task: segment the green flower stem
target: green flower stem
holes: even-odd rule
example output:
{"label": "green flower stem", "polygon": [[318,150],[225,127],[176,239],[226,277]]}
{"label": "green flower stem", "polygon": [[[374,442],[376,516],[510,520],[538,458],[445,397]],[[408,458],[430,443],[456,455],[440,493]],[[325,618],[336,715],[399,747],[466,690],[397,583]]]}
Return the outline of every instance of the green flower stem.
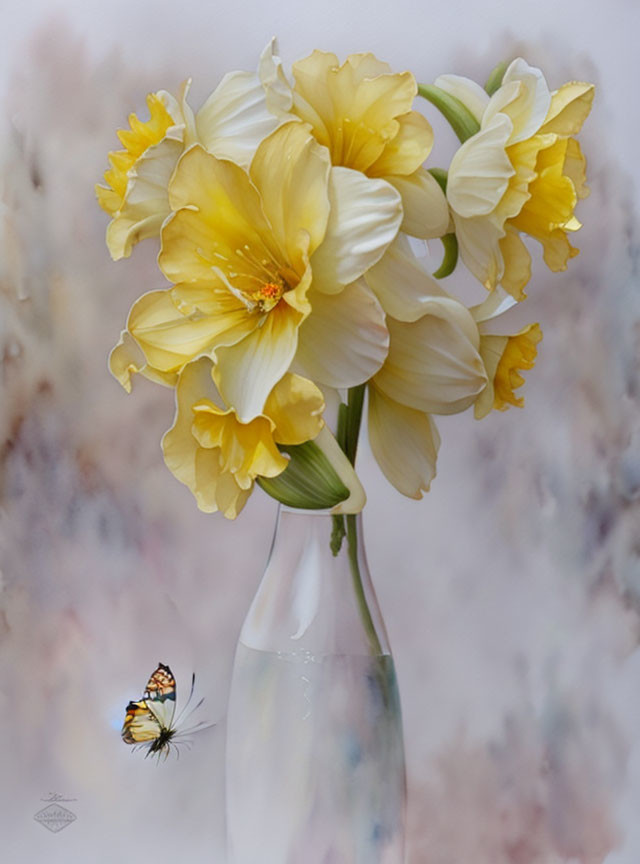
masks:
{"label": "green flower stem", "polygon": [[[374,655],[382,655],[382,649],[367,602],[358,561],[358,547],[357,524],[356,515],[346,515],[346,532],[349,561],[354,589],[362,622],[365,629],[371,650]],[[349,389],[345,415],[344,431],[345,435],[345,453],[355,468],[358,442],[362,418],[366,385],[364,384]]]}
{"label": "green flower stem", "polygon": [[418,84],[418,94],[437,107],[449,123],[461,142],[465,141],[479,131],[480,127],[478,122],[466,106],[459,100],[434,85]]}
{"label": "green flower stem", "polygon": [[356,515],[346,515],[346,527],[348,554],[354,589],[362,622],[365,629],[372,653],[377,656],[382,655],[382,649],[367,602],[361,577],[358,559],[358,544]]}
{"label": "green flower stem", "polygon": [[450,233],[440,238],[444,248],[444,255],[443,260],[439,268],[433,274],[434,278],[441,279],[449,275],[454,271],[457,264],[458,256],[458,241],[455,233]]}
{"label": "green flower stem", "polygon": [[498,63],[489,76],[485,85],[485,91],[491,96],[498,90],[502,83],[502,81],[508,65],[507,61],[503,61]]}

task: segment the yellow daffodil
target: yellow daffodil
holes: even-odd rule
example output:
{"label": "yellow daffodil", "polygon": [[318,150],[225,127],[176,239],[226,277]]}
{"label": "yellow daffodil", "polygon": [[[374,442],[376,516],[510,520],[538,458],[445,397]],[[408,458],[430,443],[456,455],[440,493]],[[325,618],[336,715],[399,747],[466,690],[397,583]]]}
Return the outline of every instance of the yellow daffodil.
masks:
{"label": "yellow daffodil", "polygon": [[158,235],[162,224],[171,211],[168,198],[168,184],[179,158],[188,146],[196,142],[219,157],[232,159],[239,164],[248,165],[260,141],[288,117],[291,95],[284,78],[273,40],[262,53],[257,73],[235,72],[226,75],[195,116],[187,102],[189,82],[184,85],[179,101],[165,91],[149,94],[147,101],[150,119],[142,122],[134,113],[129,116],[130,128],[117,133],[125,149],[109,153],[110,167],[104,176],[107,186],[95,186],[99,203],[112,218],[107,230],[107,245],[114,260],[130,256],[133,247],[139,240]]}
{"label": "yellow daffodil", "polygon": [[165,461],[178,480],[187,485],[195,497],[199,508],[206,512],[220,511],[228,518],[235,518],[247,501],[257,477],[275,477],[284,471],[289,461],[278,450],[277,444],[299,444],[317,437],[323,426],[322,414],[324,407],[323,395],[313,383],[297,375],[286,374],[271,391],[265,405],[264,413],[244,423],[233,409],[225,406],[215,385],[212,374],[213,364],[209,358],[200,358],[184,367],[179,376],[176,388],[176,414],[174,424],[164,437],[162,443]]}
{"label": "yellow daffodil", "polygon": [[310,125],[317,141],[329,150],[332,164],[360,172],[370,178],[381,178],[396,188],[402,197],[403,211],[402,231],[420,238],[440,237],[446,231],[449,219],[445,200],[437,181],[422,167],[433,146],[433,134],[430,123],[418,112],[411,109],[417,93],[417,84],[411,72],[393,73],[388,65],[369,53],[350,55],[341,66],[335,54],[315,50],[309,57],[294,64],[293,112]]}
{"label": "yellow daffodil", "polygon": [[[215,361],[214,377],[222,397],[244,423],[261,414],[268,394],[294,362],[314,381],[344,388],[366,381],[380,368],[386,356],[389,339],[382,308],[374,295],[359,276],[381,257],[398,230],[402,215],[398,194],[376,205],[376,188],[335,171],[329,178],[330,166],[326,149],[318,145],[305,124],[293,121],[280,127],[260,144],[248,172],[234,163],[217,158],[196,144],[182,156],[169,186],[170,203],[175,213],[164,223],[159,265],[174,287],[145,294],[133,305],[123,339],[111,355],[111,370],[128,387],[131,372],[138,371],[169,383],[185,364],[205,353]],[[329,290],[310,299],[318,271]],[[347,287],[330,281],[345,272]],[[143,357],[133,355],[131,341],[141,350]],[[331,200],[345,203],[332,209]]]}
{"label": "yellow daffodil", "polygon": [[504,411],[511,406],[523,407],[525,398],[516,395],[514,391],[524,384],[524,379],[519,372],[533,369],[537,354],[537,346],[542,339],[542,331],[538,323],[528,325],[517,333],[508,335],[493,334],[488,330],[489,322],[509,309],[516,301],[498,287],[483,304],[473,307],[470,311],[477,324],[480,335],[479,353],[484,363],[488,381],[487,386],[474,404],[474,414],[477,420],[483,418],[493,409]]}
{"label": "yellow daffodil", "polygon": [[435,84],[461,101],[480,123],[480,130],[462,145],[452,159],[448,174],[447,197],[451,208],[462,259],[475,276],[491,291],[499,284],[519,301],[525,297],[524,288],[529,280],[531,259],[520,235],[527,234],[542,243],[545,263],[554,271],[566,269],[568,260],[579,252],[569,244],[568,234],[581,227],[574,214],[577,201],[589,194],[585,182],[585,161],[574,135],[578,133],[591,108],[594,92],[593,85],[572,81],[551,94],[542,72],[518,58],[507,68],[501,85],[491,97],[474,82],[458,76],[440,76]]}

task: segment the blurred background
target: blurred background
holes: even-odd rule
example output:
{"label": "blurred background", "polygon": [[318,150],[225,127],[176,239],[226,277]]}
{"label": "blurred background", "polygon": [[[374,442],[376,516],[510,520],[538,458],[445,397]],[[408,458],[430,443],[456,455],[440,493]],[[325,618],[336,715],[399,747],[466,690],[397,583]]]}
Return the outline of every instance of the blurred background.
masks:
{"label": "blurred background", "polygon": [[[235,641],[266,561],[278,505],[258,491],[235,523],[199,513],[190,494],[163,466],[159,440],[173,418],[172,392],[139,379],[129,398],[107,372],[106,359],[136,295],[162,285],[152,240],[137,246],[131,259],[113,264],[103,243],[107,218],[95,202],[93,188],[130,110],[143,111],[146,93],[194,78],[192,103],[197,107],[228,69],[254,69],[260,49],[276,34],[286,66],[317,47],[344,55],[367,50],[427,83],[445,71],[484,81],[497,61],[519,55],[543,68],[552,89],[573,78],[597,83],[596,103],[581,137],[592,193],[577,209],[584,226],[575,239],[582,252],[564,275],[547,272],[536,249],[528,299],[505,324],[540,322],[545,335],[535,370],[527,373],[526,406],[476,422],[469,413],[438,422],[443,438],[436,481],[421,503],[403,499],[386,483],[364,444],[359,467],[369,496],[364,525],[372,572],[396,658],[404,712],[409,779],[409,864],[637,864],[640,858],[640,381],[637,68],[632,40],[640,30],[640,7],[636,0],[514,2],[381,3],[370,0],[132,2],[128,0],[29,0],[0,7],[0,790],[0,859],[7,864],[105,864],[147,855],[158,864],[224,862],[224,745],[226,701]],[[128,699],[138,698],[158,660],[171,665],[183,697],[193,670],[204,704],[199,716],[218,724],[197,736],[193,750],[158,766],[121,743],[120,729]],[[56,794],[76,821],[57,833],[33,818]],[[438,142],[429,164],[447,166],[455,145],[454,136],[425,102]],[[447,280],[449,290],[478,300],[483,294],[460,269]]]}

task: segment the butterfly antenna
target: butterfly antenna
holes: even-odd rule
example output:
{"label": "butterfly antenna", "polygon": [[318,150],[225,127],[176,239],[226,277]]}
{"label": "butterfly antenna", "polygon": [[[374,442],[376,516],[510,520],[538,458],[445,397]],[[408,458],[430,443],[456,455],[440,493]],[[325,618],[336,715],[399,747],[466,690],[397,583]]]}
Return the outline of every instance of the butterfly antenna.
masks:
{"label": "butterfly antenna", "polygon": [[193,673],[192,678],[190,692],[187,701],[180,712],[176,720],[174,725],[177,725],[181,719],[189,705],[193,696],[195,685],[195,673]]}

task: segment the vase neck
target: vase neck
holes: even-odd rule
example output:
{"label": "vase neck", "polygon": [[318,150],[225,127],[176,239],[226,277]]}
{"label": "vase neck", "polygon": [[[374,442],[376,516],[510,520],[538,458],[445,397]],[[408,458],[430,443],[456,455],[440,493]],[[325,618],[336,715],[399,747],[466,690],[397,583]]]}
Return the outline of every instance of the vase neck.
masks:
{"label": "vase neck", "polygon": [[307,652],[314,655],[333,654],[389,654],[389,647],[384,625],[371,580],[364,550],[361,515],[351,518],[346,536],[342,538],[339,550],[337,531],[346,526],[346,520],[337,520],[327,511],[299,511],[280,507],[270,555],[263,578],[245,621],[240,639],[248,648],[285,653]]}

